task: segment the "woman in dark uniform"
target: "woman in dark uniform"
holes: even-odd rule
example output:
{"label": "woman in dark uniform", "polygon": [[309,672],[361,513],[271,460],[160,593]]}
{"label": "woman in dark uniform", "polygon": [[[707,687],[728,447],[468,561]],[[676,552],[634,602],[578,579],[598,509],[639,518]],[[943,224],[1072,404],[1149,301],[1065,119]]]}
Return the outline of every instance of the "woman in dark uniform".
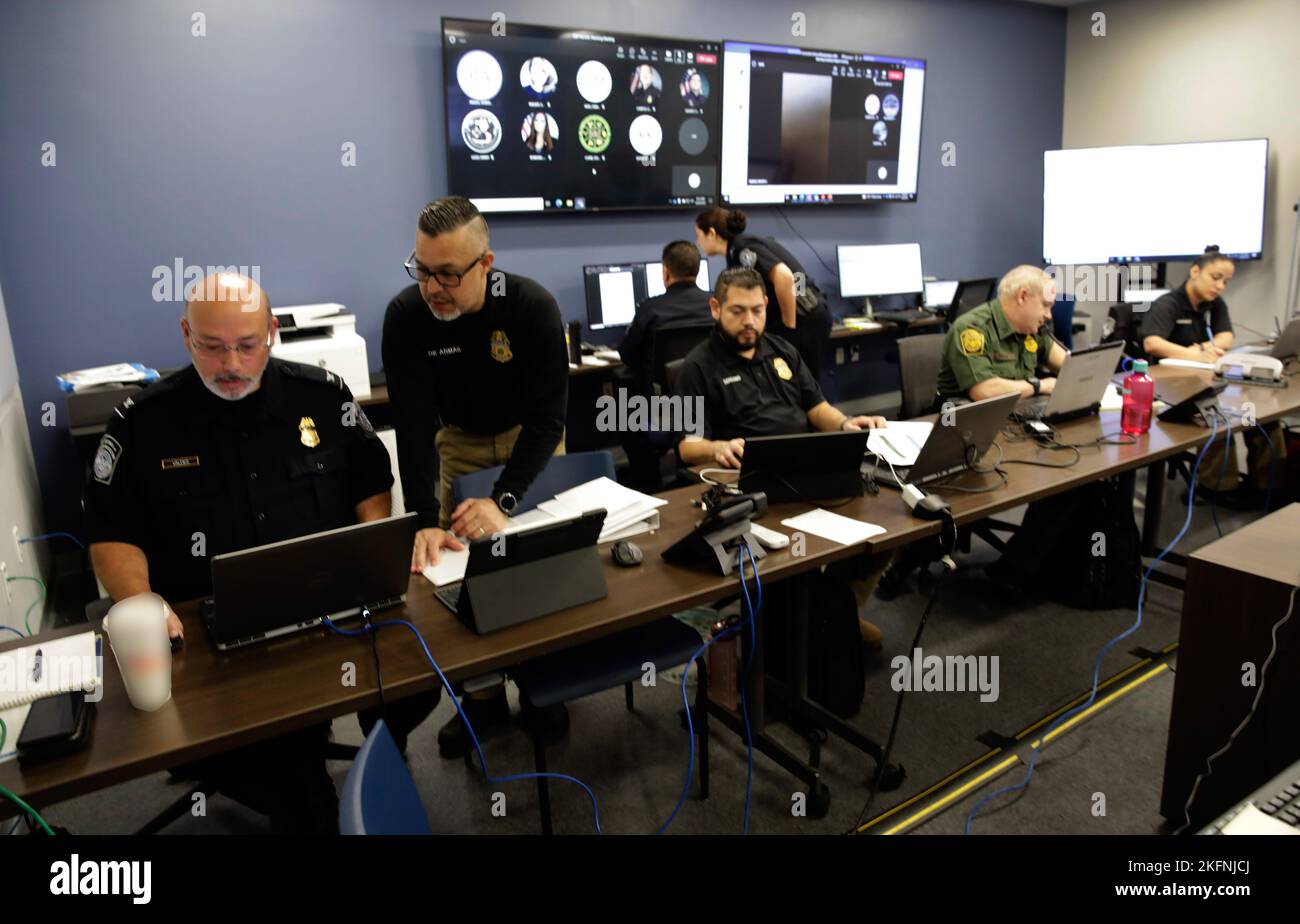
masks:
{"label": "woman in dark uniform", "polygon": [[726,255],[728,267],[743,266],[757,270],[764,280],[767,294],[766,332],[781,337],[796,348],[815,378],[820,378],[821,356],[832,327],[831,313],[803,267],[783,245],[771,238],[745,234],[748,219],[742,210],[714,206],[696,217],[696,239],[702,253],[707,256]]}

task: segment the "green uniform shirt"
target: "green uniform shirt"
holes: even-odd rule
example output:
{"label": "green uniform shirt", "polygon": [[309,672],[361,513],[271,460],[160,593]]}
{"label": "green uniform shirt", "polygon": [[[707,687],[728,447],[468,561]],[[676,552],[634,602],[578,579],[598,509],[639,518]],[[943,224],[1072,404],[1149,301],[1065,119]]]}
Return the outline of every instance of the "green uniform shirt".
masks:
{"label": "green uniform shirt", "polygon": [[1033,377],[1037,366],[1049,356],[1055,340],[1044,330],[1032,336],[1014,332],[996,299],[977,307],[959,317],[948,332],[944,343],[942,363],[937,382],[938,398],[968,397],[969,389],[979,382],[996,377],[1012,380],[1026,380]]}

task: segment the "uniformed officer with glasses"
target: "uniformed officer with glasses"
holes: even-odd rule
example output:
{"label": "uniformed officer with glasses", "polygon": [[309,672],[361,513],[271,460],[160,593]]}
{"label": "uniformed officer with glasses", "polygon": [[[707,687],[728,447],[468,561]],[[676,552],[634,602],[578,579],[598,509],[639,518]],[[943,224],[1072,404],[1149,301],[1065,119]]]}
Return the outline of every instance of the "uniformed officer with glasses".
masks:
{"label": "uniformed officer with glasses", "polygon": [[[500,531],[524,494],[553,454],[562,453],[568,388],[568,359],[561,315],[554,297],[536,281],[496,269],[486,222],[470,200],[452,195],[429,203],[418,216],[415,248],[403,266],[415,282],[390,301],[384,321],[382,352],[398,446],[399,466],[406,508],[418,512],[420,522],[410,567],[415,574],[436,561],[442,548],[463,549],[460,539],[476,540]],[[458,476],[500,465],[505,467],[487,495],[453,504],[451,485]],[[489,696],[467,701],[475,729],[509,719],[503,687]],[[438,736],[444,757],[459,754],[468,743],[457,716]],[[491,709],[477,708],[489,700]]]}

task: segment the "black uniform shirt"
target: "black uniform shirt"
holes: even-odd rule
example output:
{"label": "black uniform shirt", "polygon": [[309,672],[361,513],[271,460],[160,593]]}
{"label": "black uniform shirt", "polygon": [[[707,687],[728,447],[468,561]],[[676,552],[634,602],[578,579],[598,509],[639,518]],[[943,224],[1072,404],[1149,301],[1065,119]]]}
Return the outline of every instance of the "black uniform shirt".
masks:
{"label": "black uniform shirt", "polygon": [[1227,306],[1221,297],[1209,302],[1203,302],[1200,309],[1193,308],[1184,284],[1158,298],[1143,316],[1140,329],[1140,339],[1150,336],[1156,336],[1182,347],[1192,347],[1212,339],[1206,329],[1208,325],[1214,334],[1233,331]]}
{"label": "black uniform shirt", "polygon": [[727,257],[728,267],[748,267],[756,270],[762,278],[768,300],[766,314],[768,331],[785,328],[780,309],[780,305],[771,276],[772,270],[778,265],[784,263],[792,273],[807,276],[801,263],[781,244],[773,238],[752,236],[739,236],[730,242]]}
{"label": "black uniform shirt", "polygon": [[272,358],[257,391],[239,401],[227,401],[209,392],[192,365],[155,383],[115,409],[97,453],[84,497],[89,542],[125,542],[141,548],[147,556],[151,588],[172,602],[211,593],[211,556],[353,524],[357,503],[388,490],[393,482],[388,454],[341,379],[321,369]]}
{"label": "black uniform shirt", "polygon": [[419,514],[422,527],[437,527],[439,518],[438,486],[440,466],[434,439],[443,422],[475,434],[492,435],[523,425],[510,459],[492,491],[495,498],[508,491],[520,498],[548,462],[563,436],[568,398],[568,358],[559,306],[545,288],[531,279],[494,270],[488,274],[486,299],[482,309],[449,322],[436,319],[415,284],[406,288],[389,303],[384,321],[382,354],[398,442],[398,456],[405,506]]}
{"label": "black uniform shirt", "polygon": [[823,401],[823,394],[796,349],[783,339],[767,333],[760,339],[753,358],[745,359],[728,346],[716,330],[708,339],[694,348],[686,357],[676,379],[674,392],[687,400],[699,395],[704,397],[703,432],[696,434],[706,439],[723,439],[803,433],[812,430],[806,412]]}
{"label": "black uniform shirt", "polygon": [[645,300],[637,307],[631,326],[618,348],[622,360],[632,370],[637,391],[648,395],[654,372],[654,341],[656,329],[662,325],[690,322],[707,323],[711,321],[710,294],[700,289],[693,280],[675,282],[662,294]]}

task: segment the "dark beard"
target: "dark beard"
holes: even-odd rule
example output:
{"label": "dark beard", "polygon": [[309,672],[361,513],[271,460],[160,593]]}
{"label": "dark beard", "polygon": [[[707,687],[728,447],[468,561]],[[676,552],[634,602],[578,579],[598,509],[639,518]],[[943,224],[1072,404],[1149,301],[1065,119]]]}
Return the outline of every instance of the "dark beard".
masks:
{"label": "dark beard", "polygon": [[722,326],[720,322],[715,322],[715,329],[722,342],[737,353],[742,353],[752,349],[756,349],[763,339],[764,333],[759,331],[752,346],[745,346],[740,343],[739,339],[728,334]]}

